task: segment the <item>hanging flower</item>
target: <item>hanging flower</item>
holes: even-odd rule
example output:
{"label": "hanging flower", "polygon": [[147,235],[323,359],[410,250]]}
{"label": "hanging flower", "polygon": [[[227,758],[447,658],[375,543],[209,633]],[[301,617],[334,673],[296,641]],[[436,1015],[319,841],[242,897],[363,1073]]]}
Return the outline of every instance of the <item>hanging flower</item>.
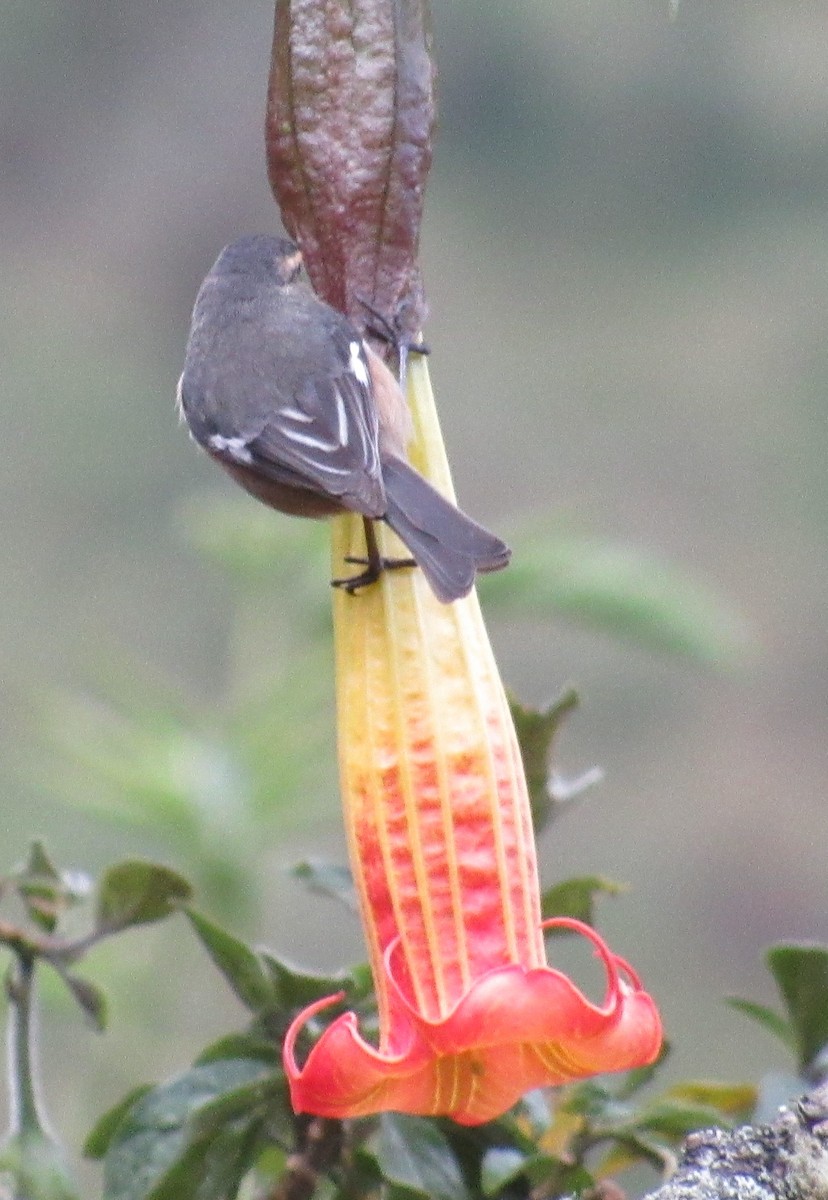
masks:
{"label": "hanging flower", "polygon": [[[341,1014],[320,1036],[301,1068],[296,1061],[296,1039],[308,1019],[342,998],[333,996],[313,1004],[294,1021],[285,1040],[284,1060],[295,1111],[342,1118],[393,1110],[423,1115],[444,1115],[466,1125],[495,1119],[530,1089],[651,1063],[661,1047],[658,1010],[629,967],[590,928],[573,921],[559,921],[590,939],[607,975],[602,1003],[592,1003],[566,975],[546,964],[535,848],[525,779],[511,716],[474,593],[448,606],[437,602],[419,571],[397,570],[356,596],[334,593],[340,769],[351,861],[362,912],[378,1001],[380,1033],[376,1048],[361,1037],[354,1013]],[[408,375],[415,430],[411,454],[413,464],[448,494],[453,494],[424,360],[415,358]],[[345,556],[361,553],[361,522],[344,516],[335,522],[333,555],[336,574]],[[407,554],[391,533],[383,530],[381,550],[390,557]]]}

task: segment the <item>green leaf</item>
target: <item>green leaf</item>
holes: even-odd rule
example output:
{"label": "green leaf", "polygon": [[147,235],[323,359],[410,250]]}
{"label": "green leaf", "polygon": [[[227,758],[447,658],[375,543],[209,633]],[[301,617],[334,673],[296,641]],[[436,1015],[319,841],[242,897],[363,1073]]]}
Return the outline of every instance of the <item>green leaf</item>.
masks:
{"label": "green leaf", "polygon": [[681,1082],[669,1088],[666,1095],[669,1099],[705,1106],[735,1119],[747,1119],[755,1107],[757,1099],[757,1087],[752,1084],[727,1083],[718,1081],[699,1080]]}
{"label": "green leaf", "polygon": [[793,1028],[787,1020],[769,1007],[737,997],[727,997],[725,1001],[729,1006],[743,1013],[761,1025],[778,1038],[791,1050],[796,1049],[796,1039]]}
{"label": "green leaf", "polygon": [[481,576],[480,592],[488,609],[509,614],[525,614],[532,617],[565,615],[609,634],[630,639],[647,648],[684,655],[704,664],[724,665],[742,659],[750,643],[744,621],[710,590],[682,570],[634,548],[585,537],[559,536],[512,538],[513,556],[509,571]]}
{"label": "green leaf", "polygon": [[116,865],[107,870],[100,883],[97,901],[96,927],[99,931],[108,933],[134,926],[155,922],[165,918],[180,908],[190,897],[192,888],[183,877],[169,868],[144,861],[130,860]]}
{"label": "green leaf", "polygon": [[553,1155],[542,1152],[530,1152],[507,1146],[493,1146],[484,1152],[480,1167],[481,1177],[481,1190],[484,1196],[493,1197],[505,1190],[507,1195],[521,1195],[530,1189],[520,1188],[510,1192],[509,1188],[520,1176],[525,1176],[534,1191],[544,1196],[561,1196],[565,1194],[579,1194],[594,1184],[595,1180],[585,1168],[568,1163]]}
{"label": "green leaf", "polygon": [[287,1084],[281,1071],[272,1062],[269,1069],[263,1075],[220,1095],[212,1101],[201,1106],[191,1118],[189,1124],[190,1135],[194,1140],[212,1136],[221,1131],[223,1127],[254,1110],[262,1110],[272,1102],[274,1096],[286,1096]]}
{"label": "green leaf", "polygon": [[785,1002],[795,1038],[800,1072],[806,1072],[828,1042],[828,948],[815,944],[788,944],[771,947],[767,954],[767,961]]}
{"label": "green leaf", "polygon": [[[199,1163],[199,1183],[194,1200],[226,1200],[230,1197],[236,1197],[242,1181],[254,1165],[259,1147],[266,1137],[264,1116],[258,1115],[239,1119],[226,1125],[217,1136],[213,1137],[206,1147]],[[160,1200],[181,1200],[181,1192],[173,1185]]]}
{"label": "green leaf", "polygon": [[[598,874],[570,879],[552,886],[543,893],[541,901],[542,916],[545,920],[561,917],[572,918],[594,926],[594,898],[599,895],[617,896],[627,890],[625,886]],[[567,933],[566,929],[553,929],[546,930],[546,934]]]}
{"label": "green leaf", "polygon": [[633,1120],[625,1124],[624,1128],[636,1135],[641,1131],[648,1131],[658,1133],[676,1142],[681,1140],[692,1131],[713,1126],[727,1126],[731,1123],[726,1119],[722,1111],[712,1106],[686,1103],[680,1100],[665,1099],[649,1106],[640,1113],[636,1114]]}
{"label": "green leaf", "polygon": [[[258,1133],[266,1090],[276,1077],[274,1071],[251,1059],[223,1060],[193,1068],[186,1073],[141,1095],[123,1116],[109,1140],[104,1166],[104,1200],[223,1200],[231,1184],[239,1181],[250,1161],[243,1161]],[[208,1119],[212,1107],[221,1100],[227,1121]],[[202,1115],[206,1120],[205,1129],[198,1126]]]}
{"label": "green leaf", "polygon": [[178,1160],[150,1194],[151,1200],[225,1200],[236,1196],[242,1180],[252,1167],[263,1128],[263,1120],[260,1114],[251,1115],[228,1123],[215,1136],[192,1141]]}
{"label": "green leaf", "polygon": [[89,889],[88,877],[78,872],[63,872],[59,871],[40,840],[31,844],[27,862],[14,874],[14,884],[31,920],[47,933],[53,933],[60,915],[87,894]]}
{"label": "green leaf", "polygon": [[60,884],[62,880],[61,874],[48,853],[42,841],[34,840],[30,846],[28,858],[21,878],[38,878],[45,882],[50,882],[54,884]]}
{"label": "green leaf", "polygon": [[[288,1155],[283,1147],[267,1143],[256,1155],[253,1196],[258,1200],[265,1200],[276,1195],[277,1183],[286,1172]],[[316,1192],[315,1197],[321,1200],[321,1196]],[[247,1198],[248,1192],[243,1194]],[[351,1193],[358,1196],[360,1193]]]}
{"label": "green leaf", "polygon": [[571,688],[547,708],[539,710],[523,705],[513,694],[508,697],[527,781],[535,830],[539,831],[556,815],[564,802],[556,796],[550,777],[550,762],[553,744],[563,719],[579,703],[577,693]]}
{"label": "green leaf", "polygon": [[82,1151],[85,1157],[100,1159],[105,1155],[116,1132],[126,1115],[139,1099],[150,1091],[153,1085],[145,1084],[132,1089],[125,1097],[101,1116],[85,1140]]}
{"label": "green leaf", "polygon": [[522,1151],[513,1147],[494,1146],[486,1150],[483,1156],[480,1167],[481,1189],[485,1196],[495,1196],[506,1186],[525,1171],[528,1155]]}
{"label": "green leaf", "polygon": [[295,1120],[286,1079],[281,1068],[281,1044],[263,1041],[250,1034],[226,1037],[205,1050],[196,1061],[196,1066],[217,1061],[219,1048],[223,1046],[230,1052],[224,1057],[247,1058],[262,1063],[268,1068],[268,1073],[263,1080],[252,1082],[246,1091],[239,1089],[226,1097],[221,1097],[202,1111],[193,1126],[195,1132],[202,1132],[220,1118],[226,1120],[235,1116],[237,1111],[244,1116],[244,1110],[257,1108],[257,1095],[267,1113],[267,1125],[270,1138],[278,1141],[284,1146],[290,1146],[295,1138]]}
{"label": "green leaf", "polygon": [[279,1061],[280,1048],[276,1042],[251,1032],[225,1035],[202,1050],[195,1061],[196,1066],[222,1059],[250,1058],[273,1066]]}
{"label": "green leaf", "polygon": [[194,909],[187,907],[185,912],[195,931],[214,963],[241,1001],[253,1012],[258,1012],[275,1006],[276,992],[261,958],[253,949]]}
{"label": "green leaf", "polygon": [[603,1122],[609,1120],[609,1114],[618,1109],[618,1100],[607,1088],[592,1080],[570,1086],[565,1092],[561,1105],[561,1111],[587,1117],[593,1122]]}
{"label": "green leaf", "polygon": [[60,911],[65,906],[61,903],[62,882],[60,874],[40,841],[35,841],[31,844],[28,860],[17,878],[17,890],[23,901],[30,919],[48,933],[53,933]]}
{"label": "green leaf", "polygon": [[433,1200],[470,1200],[458,1161],[447,1139],[434,1122],[418,1117],[386,1113],[381,1116],[377,1133],[371,1142],[373,1154],[383,1177],[387,1182]]}
{"label": "green leaf", "polygon": [[278,995],[279,1007],[286,1010],[304,1007],[325,996],[331,996],[341,992],[346,994],[349,1003],[353,1004],[371,994],[372,982],[369,970],[361,965],[347,972],[341,972],[331,975],[313,973],[296,968],[266,951],[261,951],[261,958],[267,967]]}
{"label": "green leaf", "polygon": [[357,904],[352,874],[349,868],[340,864],[314,860],[305,860],[295,864],[290,870],[290,874],[305,885],[313,893],[337,900],[353,911],[357,909]]}
{"label": "green leaf", "polygon": [[530,1156],[527,1161],[525,1171],[535,1190],[542,1189],[544,1195],[565,1196],[572,1197],[580,1195],[595,1185],[595,1177],[583,1166],[570,1164],[552,1155],[541,1153]]}
{"label": "green leaf", "polygon": [[58,973],[90,1023],[97,1032],[102,1032],[106,1029],[108,1011],[106,997],[103,991],[96,985],[89,981],[61,970]]}

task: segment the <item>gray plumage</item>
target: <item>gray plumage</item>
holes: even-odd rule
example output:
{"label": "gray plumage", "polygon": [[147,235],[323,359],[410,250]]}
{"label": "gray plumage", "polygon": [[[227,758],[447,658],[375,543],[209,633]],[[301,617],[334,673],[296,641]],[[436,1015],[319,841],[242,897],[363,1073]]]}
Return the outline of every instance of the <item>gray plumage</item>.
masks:
{"label": "gray plumage", "polygon": [[[404,450],[386,410],[405,403],[387,369],[368,353],[362,339],[350,322],[297,279],[302,257],[289,240],[257,235],[239,239],[224,249],[198,292],[179,390],[180,410],[195,440],[250,492],[271,506],[293,514],[320,518],[347,509],[370,519],[384,519],[408,547],[439,599],[446,603],[468,593],[477,570],[495,570],[507,564],[510,553],[504,543],[464,515],[403,460]],[[387,375],[396,391],[388,397]]]}

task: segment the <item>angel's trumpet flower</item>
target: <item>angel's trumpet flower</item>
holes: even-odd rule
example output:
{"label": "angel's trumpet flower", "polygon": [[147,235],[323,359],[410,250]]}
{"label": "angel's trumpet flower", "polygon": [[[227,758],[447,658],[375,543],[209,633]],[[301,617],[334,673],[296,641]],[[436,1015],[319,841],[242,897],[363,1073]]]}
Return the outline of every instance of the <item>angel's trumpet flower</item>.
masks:
{"label": "angel's trumpet flower", "polygon": [[[568,921],[592,942],[607,974],[603,1002],[591,1002],[567,976],[546,964],[535,848],[526,783],[511,716],[474,593],[448,606],[437,602],[418,570],[384,571],[380,581],[356,595],[334,594],[340,770],[350,854],[378,998],[380,1033],[377,1047],[363,1040],[352,1012],[332,1021],[299,1067],[295,1041],[306,1020],[340,998],[326,998],[304,1011],[290,1028],[285,1044],[285,1064],[295,1110],[331,1117],[355,1117],[387,1110],[451,1117],[464,1125],[485,1122],[505,1112],[529,1089],[648,1064],[662,1044],[657,1007],[626,964],[611,953],[593,929]],[[411,459],[439,488],[453,494],[424,360],[415,357],[408,376],[415,430]],[[361,522],[341,517],[334,530],[334,570],[340,574],[344,557],[361,553]],[[386,556],[405,556],[405,549],[383,530],[381,548]]]}

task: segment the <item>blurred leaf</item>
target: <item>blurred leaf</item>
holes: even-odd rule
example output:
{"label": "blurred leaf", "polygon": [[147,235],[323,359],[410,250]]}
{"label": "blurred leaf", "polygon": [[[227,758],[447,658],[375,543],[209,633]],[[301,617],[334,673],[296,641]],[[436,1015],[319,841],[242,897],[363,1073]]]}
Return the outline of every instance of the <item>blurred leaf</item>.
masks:
{"label": "blurred leaf", "polygon": [[615,1144],[602,1160],[596,1174],[602,1178],[613,1176],[638,1164],[643,1162],[648,1164],[660,1173],[668,1176],[673,1173],[677,1165],[676,1156],[664,1145],[643,1135],[626,1134],[616,1139]]}
{"label": "blurred leaf", "polygon": [[250,947],[194,909],[187,907],[185,912],[199,938],[216,966],[221,972],[239,999],[254,1013],[273,1006],[277,995],[261,959]]}
{"label": "blurred leaf", "polygon": [[187,881],[178,873],[166,867],[144,861],[130,860],[115,865],[107,870],[100,882],[97,901],[96,927],[100,931],[111,932],[128,927],[160,921],[178,910],[190,897],[192,889]]}
{"label": "blurred leaf", "polygon": [[[578,1194],[595,1183],[592,1174],[583,1167],[564,1160],[547,1150],[539,1151],[529,1146],[522,1148],[511,1146],[496,1145],[488,1147],[484,1152],[479,1165],[480,1179],[480,1189],[484,1196],[496,1196],[505,1190],[507,1195],[523,1195],[528,1189],[522,1187],[511,1193],[509,1186],[524,1175],[532,1187],[532,1192],[546,1197],[561,1196],[565,1194]],[[567,1158],[572,1158],[567,1148]]]}
{"label": "blurred leaf", "polygon": [[[571,1147],[580,1144],[580,1139],[587,1126],[587,1119],[581,1115],[566,1110],[561,1104],[554,1109],[553,1119],[547,1128],[535,1139],[543,1148],[544,1153],[551,1154],[558,1158],[571,1157]],[[522,1147],[524,1150],[531,1151],[535,1148],[531,1145]]]}
{"label": "blurred leaf", "polygon": [[630,639],[647,648],[682,654],[704,664],[724,665],[742,658],[749,644],[745,624],[736,613],[708,589],[676,567],[636,549],[584,536],[513,537],[513,556],[509,571],[481,576],[480,591],[485,604],[490,611],[539,617],[564,615],[608,633]]}
{"label": "blurred leaf", "polygon": [[[599,895],[618,896],[626,890],[625,885],[617,883],[603,876],[591,875],[564,881],[545,890],[541,899],[541,910],[544,920],[560,917],[569,917],[594,926],[594,898]],[[568,929],[557,929],[553,928],[545,930],[546,935],[569,933]]]}
{"label": "blurred leaf", "polygon": [[512,695],[508,697],[527,781],[535,830],[539,832],[556,813],[559,807],[550,784],[550,765],[553,743],[563,719],[578,703],[578,694],[571,688],[546,709],[536,710],[523,704]]}
{"label": "blurred leaf", "polygon": [[[252,1114],[226,1124],[215,1135],[192,1142],[181,1157],[149,1195],[148,1200],[226,1200],[237,1196],[242,1181],[251,1169],[262,1137],[264,1120],[260,1114]],[[106,1192],[103,1200],[110,1200]]]}
{"label": "blurred leaf", "polygon": [[764,1027],[777,1037],[791,1050],[796,1049],[796,1040],[794,1032],[789,1022],[775,1011],[768,1007],[754,1002],[736,997],[727,997],[726,1002],[729,1006],[743,1013]]}
{"label": "blurred leaf", "polygon": [[[182,1075],[143,1094],[124,1115],[109,1141],[104,1164],[104,1200],[224,1200],[241,1178],[249,1164],[249,1154],[260,1129],[261,1109],[273,1071],[251,1059],[221,1061],[193,1068]],[[213,1106],[221,1100],[227,1120],[222,1122]],[[200,1129],[199,1118],[206,1117],[206,1128]],[[208,1119],[212,1110],[216,1120]]]}
{"label": "blurred leaf", "polygon": [[544,1195],[567,1196],[580,1196],[585,1190],[595,1185],[595,1179],[592,1173],[582,1166],[572,1164],[549,1154],[532,1155],[527,1161],[525,1171],[534,1186],[533,1190],[542,1191]]}
{"label": "blurred leaf", "polygon": [[304,1007],[323,997],[342,992],[347,994],[349,1003],[355,1003],[372,993],[371,971],[364,965],[331,975],[319,974],[299,969],[266,951],[261,951],[261,957],[269,971],[274,984],[278,990],[278,1006],[286,1010]]}
{"label": "blurred leaf", "polygon": [[828,1045],[825,1045],[822,1049],[809,1064],[806,1076],[810,1082],[818,1086],[825,1082],[828,1082]]}
{"label": "blurred leaf", "polygon": [[730,1123],[721,1110],[711,1105],[691,1104],[679,1099],[664,1099],[649,1105],[625,1125],[624,1130],[637,1134],[641,1131],[648,1131],[658,1133],[676,1142],[680,1141],[689,1133],[695,1130],[717,1126],[728,1127]]}
{"label": "blurred leaf", "polygon": [[[257,1152],[253,1177],[254,1187],[250,1192],[240,1193],[240,1197],[244,1194],[244,1200],[250,1200],[251,1196],[258,1200],[265,1200],[269,1197],[275,1198],[277,1183],[286,1172],[288,1155],[283,1147],[269,1144]],[[321,1190],[317,1190],[315,1194],[318,1200],[322,1200]]]}
{"label": "blurred leaf", "polygon": [[348,866],[316,860],[304,860],[294,865],[290,870],[290,874],[305,885],[313,893],[337,900],[352,911],[356,910],[357,904],[352,874]]}
{"label": "blurred leaf", "polygon": [[[328,752],[334,719],[329,688],[331,656],[328,590],[315,585],[327,616],[319,638],[299,623],[307,620],[308,600],[289,592],[290,602],[266,606],[242,597],[235,621],[236,679],[243,684],[206,714],[193,700],[173,693],[164,679],[145,678],[138,665],[124,664],[114,648],[84,694],[48,694],[36,738],[42,744],[25,771],[29,788],[35,778],[39,787],[121,826],[147,827],[164,838],[212,911],[235,920],[248,921],[257,909],[258,889],[251,886],[251,870],[267,843],[261,834],[276,823],[309,821],[315,799],[328,798],[334,785],[333,763]],[[265,661],[259,652],[263,637],[280,640],[279,653]],[[262,510],[272,524],[281,524],[278,515]]]}
{"label": "blurred leaf", "polygon": [[107,1022],[107,1003],[105,994],[98,986],[86,980],[61,970],[58,973],[87,1018],[96,1031],[101,1032],[105,1030]]}
{"label": "blurred leaf", "polygon": [[[202,717],[179,711],[159,687],[154,711],[149,695],[121,696],[116,686],[116,698],[95,699],[87,695],[58,695],[46,717],[51,755],[41,754],[32,771],[43,789],[121,826],[151,827],[156,836],[160,833],[197,879],[201,893],[235,915],[243,914],[245,904],[250,905],[248,860],[255,795],[246,757],[247,747],[238,729],[229,729],[226,740],[200,728]],[[292,778],[296,772],[286,756],[280,772],[269,772],[272,779]],[[274,720],[271,709],[271,729],[294,729],[290,721]],[[278,787],[271,783],[267,795],[273,802],[270,813],[276,812]],[[284,747],[271,745],[271,755],[281,755]]]}
{"label": "blurred leaf", "polygon": [[[562,1111],[584,1116],[594,1121],[605,1121],[610,1119],[610,1114],[619,1108],[617,1098],[608,1088],[592,1080],[588,1080],[569,1087],[566,1091],[560,1107]],[[628,1111],[625,1106],[624,1111]]]}
{"label": "blurred leaf", "polygon": [[674,1085],[667,1090],[666,1095],[669,1099],[708,1107],[735,1119],[747,1118],[754,1109],[757,1098],[757,1088],[751,1084],[738,1084],[715,1081],[699,1080],[701,1081],[684,1081]]}
{"label": "blurred leaf", "polygon": [[483,1156],[480,1168],[481,1190],[485,1196],[495,1196],[508,1184],[525,1171],[528,1155],[522,1151],[512,1147],[495,1146],[486,1150]]}
{"label": "blurred leaf", "polygon": [[318,582],[328,576],[328,532],[314,523],[285,520],[269,509],[252,503],[245,497],[202,495],[181,506],[181,521],[186,537],[199,553],[246,585],[280,585],[292,591],[320,597],[319,607],[331,607],[325,590]]}
{"label": "blurred leaf", "polygon": [[22,880],[33,880],[56,885],[60,885],[62,879],[61,875],[45,848],[44,844],[40,840],[36,840],[31,843],[28,859],[22,872],[18,878]]}
{"label": "blurred leaf", "polygon": [[15,1200],[81,1200],[81,1193],[67,1163],[64,1150],[40,1129],[30,1128],[13,1134],[0,1147],[0,1196]]}
{"label": "blurred leaf", "polygon": [[563,776],[555,770],[551,772],[549,782],[549,791],[553,801],[559,809],[572,801],[580,798],[586,791],[603,782],[605,774],[600,766],[593,766],[574,776]]}
{"label": "blurred leaf", "polygon": [[149,711],[146,701],[96,699],[88,695],[57,694],[46,717],[49,735],[58,753],[58,761],[43,782],[75,803],[109,818],[141,825],[155,824],[181,837],[197,835],[198,799],[204,790],[214,787],[216,778],[226,787],[227,782],[216,749],[187,729],[183,716],[167,710],[159,696],[158,712]]}
{"label": "blurred leaf", "polygon": [[262,1076],[222,1094],[212,1101],[202,1105],[192,1117],[189,1124],[190,1136],[195,1139],[212,1136],[221,1131],[222,1127],[251,1111],[269,1106],[275,1096],[283,1094],[287,1100],[287,1087],[281,1071],[272,1061],[269,1070]]}
{"label": "blurred leaf", "polygon": [[27,862],[13,875],[15,887],[23,902],[30,919],[47,933],[52,933],[61,914],[72,905],[87,896],[90,886],[88,878],[79,872],[61,872],[48,854],[42,842],[34,841],[31,845]]}
{"label": "blurred leaf", "polygon": [[225,1200],[236,1195],[239,1184],[250,1167],[261,1126],[261,1118],[257,1116],[229,1123],[213,1138],[188,1142],[180,1155],[159,1179],[151,1181],[147,1191],[143,1182],[135,1180],[132,1188],[127,1180],[119,1181],[111,1191],[105,1180],[103,1200],[127,1198],[139,1200]]}
{"label": "blurred leaf", "polygon": [[458,1161],[448,1140],[433,1121],[405,1115],[384,1113],[380,1118],[378,1131],[371,1140],[370,1147],[383,1178],[389,1183],[433,1200],[470,1200]]}
{"label": "blurred leaf", "polygon": [[[281,1041],[267,1040],[252,1033],[237,1035],[230,1035],[207,1047],[196,1059],[195,1066],[205,1065],[223,1058],[247,1058],[265,1065],[269,1069],[265,1079],[251,1084],[245,1100],[240,1104],[241,1093],[231,1093],[224,1111],[232,1117],[234,1109],[251,1107],[256,1095],[255,1089],[259,1089],[262,1101],[266,1100],[267,1124],[269,1138],[278,1140],[284,1146],[290,1146],[295,1138],[295,1118],[291,1104],[287,1083],[281,1067]],[[214,1105],[209,1106],[198,1119],[198,1128],[202,1130],[216,1119],[224,1100],[220,1098]]]}
{"label": "blurred leaf", "polygon": [[627,1071],[621,1076],[620,1085],[616,1093],[617,1097],[621,1100],[627,1100],[651,1082],[671,1052],[671,1044],[665,1037],[656,1060],[645,1067],[637,1068]]}
{"label": "blurred leaf", "polygon": [[537,1088],[525,1093],[518,1105],[518,1110],[522,1118],[527,1121],[535,1139],[540,1138],[552,1124],[553,1116],[549,1095],[545,1089]]}
{"label": "blurred leaf", "polygon": [[236,1033],[223,1036],[208,1046],[198,1055],[194,1065],[201,1065],[221,1059],[251,1058],[272,1065],[278,1063],[279,1048],[274,1041],[252,1033]]}
{"label": "blurred leaf", "polygon": [[785,1001],[796,1042],[799,1070],[805,1072],[828,1043],[828,948],[815,944],[784,944],[771,947],[767,954],[767,961]]}
{"label": "blurred leaf", "polygon": [[17,890],[23,900],[29,917],[41,928],[49,933],[53,933],[62,906],[61,899],[62,883],[60,874],[40,841],[34,841],[31,845],[28,860],[17,878]]}
{"label": "blurred leaf", "polygon": [[147,1084],[134,1088],[120,1101],[100,1117],[84,1142],[82,1151],[85,1157],[99,1159],[104,1156],[118,1128],[128,1112],[140,1098],[152,1090],[153,1085]]}

